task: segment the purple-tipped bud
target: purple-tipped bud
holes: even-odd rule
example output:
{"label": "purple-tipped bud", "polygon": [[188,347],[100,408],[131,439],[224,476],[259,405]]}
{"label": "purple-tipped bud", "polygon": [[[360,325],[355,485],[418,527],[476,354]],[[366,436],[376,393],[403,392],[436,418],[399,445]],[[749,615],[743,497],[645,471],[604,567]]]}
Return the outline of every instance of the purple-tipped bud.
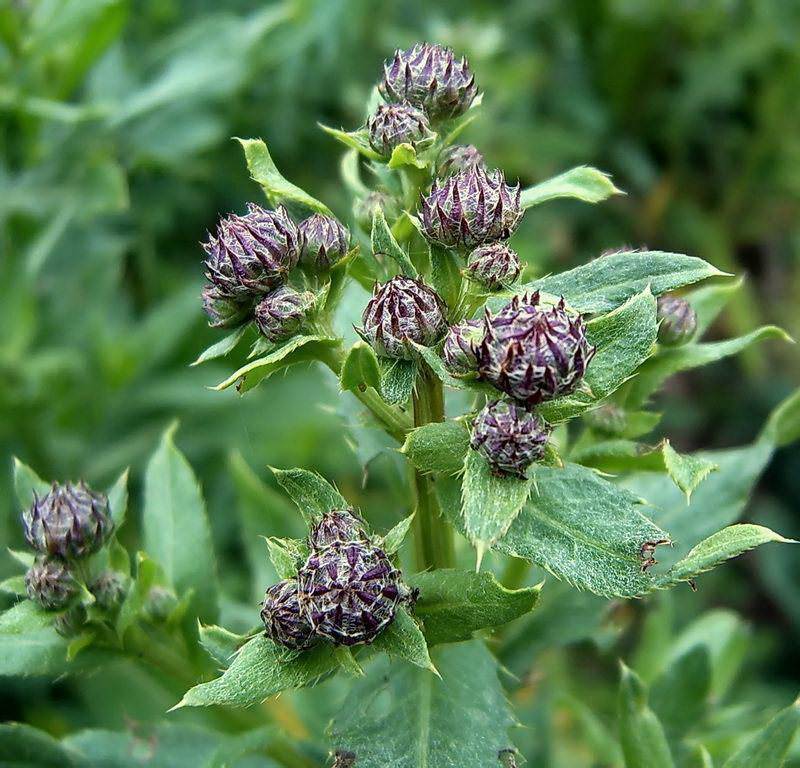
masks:
{"label": "purple-tipped bud", "polygon": [[694,336],[697,325],[697,315],[690,303],[684,299],[676,296],[665,295],[658,298],[657,305],[657,317],[660,322],[658,332],[658,341],[667,346],[679,346],[685,344]]}
{"label": "purple-tipped bud", "polygon": [[483,336],[483,320],[465,320],[457,324],[450,326],[443,345],[442,354],[445,365],[449,372],[455,375],[463,375],[477,370],[477,347]]}
{"label": "purple-tipped bud", "polygon": [[302,244],[300,258],[301,264],[316,271],[323,271],[329,269],[341,260],[347,253],[349,249],[349,232],[336,218],[322,214],[314,214],[300,223],[298,227],[301,237]]}
{"label": "purple-tipped bud", "polygon": [[334,544],[321,551],[313,551],[300,571],[298,579],[301,610],[316,634],[328,639],[337,645],[350,646],[372,642],[377,636],[394,618],[398,604],[410,598],[410,591],[401,581],[400,573],[396,570],[383,550],[369,543],[355,542],[347,544]]}
{"label": "purple-tipped bud", "polygon": [[53,557],[38,557],[25,575],[26,590],[29,598],[37,603],[46,610],[59,610],[65,607],[78,593],[79,587],[70,570],[69,565],[59,558]]}
{"label": "purple-tipped bud", "polygon": [[423,234],[431,241],[446,247],[462,247],[471,249],[486,242],[507,239],[515,230],[523,216],[520,200],[520,186],[509,187],[501,170],[487,171],[481,167],[434,182],[430,193],[421,197],[421,217]]}
{"label": "purple-tipped bud", "polygon": [[416,148],[419,144],[429,141],[432,137],[427,117],[422,111],[407,103],[400,104],[387,104],[379,105],[374,113],[368,120],[367,126],[369,134],[370,145],[378,153],[386,157],[390,157],[394,149],[401,144],[410,144]]}
{"label": "purple-tipped bud", "polygon": [[290,271],[298,262],[300,243],[298,230],[285,208],[280,206],[274,211],[266,210],[253,203],[248,203],[248,214],[241,216],[232,215],[220,220],[216,236],[211,236],[203,246],[208,256],[205,263],[207,279],[218,288],[221,294],[233,298],[244,299],[268,292],[284,282]]}
{"label": "purple-tipped bud", "polygon": [[495,474],[523,476],[530,465],[544,457],[549,431],[546,425],[538,415],[515,403],[503,400],[489,402],[478,415],[473,425],[471,441],[471,447],[481,453],[487,460]]}
{"label": "purple-tipped bud", "polygon": [[617,437],[623,434],[627,427],[627,416],[625,411],[618,406],[612,403],[606,403],[598,408],[588,412],[583,415],[584,420],[592,430],[602,435],[610,437]]}
{"label": "purple-tipped bud", "polygon": [[261,334],[268,340],[274,343],[282,341],[292,336],[299,331],[309,311],[314,303],[314,295],[309,292],[299,292],[288,286],[281,286],[264,297],[255,307],[255,322]]}
{"label": "purple-tipped bud", "polygon": [[201,296],[204,310],[208,318],[208,325],[213,328],[232,328],[240,325],[249,319],[252,308],[252,300],[239,301],[226,296],[216,286],[210,285],[203,288]]}
{"label": "purple-tipped bud", "polygon": [[22,519],[25,537],[30,546],[42,553],[53,555],[66,559],[83,558],[99,550],[107,540],[114,528],[109,509],[108,500],[104,494],[93,491],[81,481],[77,484],[67,483],[63,485],[54,482],[50,491],[41,498],[35,494],[33,505],[23,513]]}
{"label": "purple-tipped bud", "polygon": [[471,252],[468,258],[466,274],[469,278],[483,285],[490,290],[496,290],[507,287],[515,282],[521,271],[521,265],[518,253],[500,241],[480,246]]}
{"label": "purple-tipped bud", "polygon": [[309,546],[311,550],[321,550],[333,545],[356,543],[367,543],[369,538],[361,520],[349,510],[332,510],[324,515],[312,526],[309,535]]}
{"label": "purple-tipped bud", "polygon": [[364,310],[362,334],[378,355],[385,357],[411,359],[412,355],[406,342],[412,341],[423,346],[432,346],[444,333],[446,329],[443,304],[436,292],[421,281],[397,275],[382,285],[375,284],[372,297]]}
{"label": "purple-tipped bud", "polygon": [[104,571],[88,586],[89,590],[95,598],[97,605],[102,609],[106,611],[112,611],[119,607],[122,603],[127,593],[128,581],[123,575],[114,571]]}
{"label": "purple-tipped bud", "polygon": [[441,179],[462,172],[484,167],[484,157],[474,145],[462,145],[456,144],[447,147],[440,152],[437,162],[437,174]]}
{"label": "purple-tipped bud", "polygon": [[407,101],[425,110],[432,120],[448,119],[464,114],[478,94],[474,76],[465,58],[457,60],[452,50],[438,45],[423,43],[404,51],[396,50],[394,58],[384,63],[384,77],[378,88],[384,98],[391,102]]}
{"label": "purple-tipped bud", "polygon": [[265,635],[276,643],[293,650],[302,650],[311,647],[316,640],[313,628],[303,615],[298,598],[298,582],[294,578],[280,582],[267,589],[262,605],[261,618],[265,627]]}
{"label": "purple-tipped bud", "polygon": [[578,386],[596,349],[587,342],[585,325],[581,317],[566,311],[564,300],[551,307],[538,306],[539,296],[538,291],[529,298],[517,296],[495,315],[487,312],[484,322],[484,337],[477,351],[479,376],[521,403],[531,406],[573,392]]}

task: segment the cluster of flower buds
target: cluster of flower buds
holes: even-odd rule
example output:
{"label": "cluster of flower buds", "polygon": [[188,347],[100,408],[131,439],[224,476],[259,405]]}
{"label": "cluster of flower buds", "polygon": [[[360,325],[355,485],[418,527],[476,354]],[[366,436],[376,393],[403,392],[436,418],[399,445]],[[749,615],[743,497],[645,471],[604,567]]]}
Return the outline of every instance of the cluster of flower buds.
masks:
{"label": "cluster of flower buds", "polygon": [[203,307],[213,328],[231,328],[253,320],[267,339],[273,342],[283,340],[298,332],[314,303],[304,294],[295,291],[287,285],[290,273],[299,264],[313,272],[325,272],[346,255],[349,245],[349,232],[337,219],[323,214],[314,214],[297,225],[283,206],[268,210],[249,202],[246,215],[229,215],[219,222],[216,233],[203,246],[206,253],[205,274],[209,284],[202,292]]}
{"label": "cluster of flower buds", "polygon": [[333,510],[322,517],[311,529],[308,541],[310,554],[296,577],[282,581],[267,590],[261,612],[266,635],[277,643],[294,650],[305,650],[323,638],[337,645],[351,646],[371,643],[394,618],[400,602],[413,600],[412,592],[403,584],[400,573],[383,550],[371,541],[361,521],[350,510]]}
{"label": "cluster of flower buds", "polygon": [[691,340],[695,333],[697,326],[697,315],[690,303],[681,297],[665,295],[658,298],[657,305],[657,317],[659,321],[658,340],[666,346],[680,346]]}

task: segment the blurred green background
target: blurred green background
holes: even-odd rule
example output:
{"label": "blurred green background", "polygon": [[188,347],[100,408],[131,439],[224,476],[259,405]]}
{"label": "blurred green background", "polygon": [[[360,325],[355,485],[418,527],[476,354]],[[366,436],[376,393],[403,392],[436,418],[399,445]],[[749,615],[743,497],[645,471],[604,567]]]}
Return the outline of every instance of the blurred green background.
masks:
{"label": "blurred green background", "polygon": [[[392,458],[374,463],[367,483],[336,406],[336,382],[321,370],[296,369],[245,396],[208,391],[232,368],[229,360],[190,369],[189,363],[219,335],[206,327],[198,297],[202,282],[200,241],[220,216],[261,195],[248,177],[235,136],[265,138],[282,173],[349,219],[349,203],[337,177],[341,148],[318,129],[317,123],[353,128],[362,123],[367,96],[393,48],[424,39],[447,44],[468,56],[485,96],[483,112],[464,137],[525,186],[585,162],[610,173],[627,195],[598,206],[560,200],[530,211],[514,240],[532,275],[565,269],[625,244],[693,254],[747,278],[744,290],[712,331],[719,339],[770,322],[800,336],[800,5],[790,0],[538,0],[437,2],[357,0],[293,0],[279,4],[231,0],[6,0],[0,3],[0,330],[0,541],[19,546],[22,537],[11,486],[11,455],[18,455],[45,477],[107,483],[127,464],[132,468],[135,504],[144,460],[172,419],[181,420],[177,440],[204,484],[226,584],[234,595],[250,599],[247,585],[235,566],[247,534],[237,514],[268,465],[316,467],[379,519],[397,519],[403,507]],[[771,342],[730,361],[674,379],[657,404],[666,414],[663,428],[682,451],[750,442],[772,406],[796,385],[800,368],[795,348]],[[796,686],[800,621],[796,559],[770,548],[709,576],[687,613],[706,607],[732,607],[754,623],[754,685],[770,684],[785,698]],[[800,449],[783,450],[764,477],[747,517],[799,537]],[[34,720],[46,690],[10,686],[3,716]],[[92,698],[65,685],[46,695],[64,698],[64,727],[103,723],[112,715],[71,708],[75,698]],[[0,555],[0,576],[10,572],[11,561]],[[124,535],[135,546],[135,524]]]}

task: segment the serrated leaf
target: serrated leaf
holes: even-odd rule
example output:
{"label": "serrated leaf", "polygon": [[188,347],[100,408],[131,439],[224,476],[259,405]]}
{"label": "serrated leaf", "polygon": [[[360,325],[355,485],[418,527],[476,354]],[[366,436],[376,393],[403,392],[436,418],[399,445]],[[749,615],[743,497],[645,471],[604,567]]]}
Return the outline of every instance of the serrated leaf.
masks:
{"label": "serrated leaf", "polygon": [[694,489],[712,472],[719,468],[716,464],[705,457],[679,454],[672,447],[668,440],[662,442],[662,453],[666,470],[675,483],[686,495],[688,502]]}
{"label": "serrated leaf", "polygon": [[379,358],[379,362],[381,370],[381,381],[380,394],[389,405],[400,405],[406,403],[411,397],[416,383],[417,369],[416,361],[400,359]]}
{"label": "serrated leaf", "polygon": [[20,506],[23,510],[28,508],[33,504],[34,492],[41,496],[45,495],[50,489],[50,484],[40,478],[35,471],[15,457],[13,463],[14,484],[16,493]]}
{"label": "serrated leaf", "polygon": [[800,701],[796,701],[774,717],[756,734],[752,737],[723,764],[723,768],[777,768],[781,768],[800,724]]}
{"label": "serrated leaf", "polygon": [[324,643],[304,652],[292,651],[277,645],[265,637],[260,635],[250,640],[242,647],[229,667],[222,676],[209,682],[200,684],[190,689],[176,707],[222,705],[237,707],[247,707],[259,703],[283,691],[313,685],[339,668],[333,645]]}
{"label": "serrated leaf", "polygon": [[540,290],[558,296],[563,296],[576,311],[583,313],[609,312],[649,287],[653,294],[657,296],[708,278],[725,274],[701,259],[680,254],[656,251],[623,251],[602,256],[571,270],[546,277],[518,288],[519,293]]}
{"label": "serrated leaf", "polygon": [[573,198],[590,203],[598,203],[616,194],[624,194],[621,190],[617,189],[611,180],[610,175],[591,167],[579,166],[563,173],[555,177],[523,190],[520,199],[523,209],[557,198]]}
{"label": "serrated leaf", "polygon": [[419,596],[414,610],[415,616],[422,620],[424,633],[429,645],[457,642],[471,639],[476,631],[500,627],[532,611],[539,601],[541,586],[512,590],[500,584],[491,572],[479,572],[451,569],[438,569],[433,571],[417,573],[408,577],[409,585],[419,590]]}
{"label": "serrated leaf", "polygon": [[396,553],[401,546],[412,524],[415,517],[415,513],[406,517],[391,529],[383,538],[381,546],[384,551],[389,555]]}
{"label": "serrated leaf", "polygon": [[353,391],[357,390],[364,391],[368,386],[376,390],[380,390],[381,375],[378,360],[372,347],[363,341],[357,341],[350,349],[345,358],[340,371],[340,386],[343,391]]}
{"label": "serrated leaf", "polygon": [[262,381],[279,371],[293,365],[318,359],[320,349],[326,347],[332,347],[341,343],[341,339],[319,335],[296,336],[268,354],[244,365],[222,382],[211,388],[217,391],[222,391],[236,383],[238,391],[242,394],[252,389]]}
{"label": "serrated leaf", "polygon": [[421,668],[437,674],[429,653],[425,637],[414,619],[403,606],[399,606],[393,621],[375,640],[373,644],[374,648],[385,653],[391,658],[401,659]]}
{"label": "serrated leaf", "polygon": [[470,449],[465,457],[461,510],[466,534],[478,551],[478,568],[484,552],[494,545],[496,541],[506,533],[528,498],[533,481],[532,477],[500,476],[493,474],[485,457],[476,451]]}
{"label": "serrated leaf", "polygon": [[0,762],[3,766],[23,768],[76,768],[86,765],[82,754],[65,746],[48,734],[32,727],[21,723],[0,723]]}
{"label": "serrated leaf", "polygon": [[145,550],[162,567],[169,582],[180,596],[190,590],[194,591],[193,604],[197,615],[204,621],[213,621],[217,614],[218,588],[215,556],[211,540],[211,534],[201,490],[190,464],[174,444],[173,437],[177,426],[173,425],[164,434],[158,448],[149,461],[145,475],[144,509],[142,523]]}
{"label": "serrated leaf", "polygon": [[274,537],[266,538],[270,559],[277,574],[280,579],[296,578],[299,566],[304,558],[302,543],[291,539],[281,539]]}
{"label": "serrated leaf", "polygon": [[408,432],[401,451],[416,468],[423,472],[439,472],[449,474],[460,473],[464,467],[464,463],[470,444],[470,433],[465,423],[460,420],[450,420],[442,422],[434,422],[414,429]]}
{"label": "serrated leaf", "polygon": [[122,526],[125,520],[128,506],[128,479],[129,471],[126,469],[120,476],[111,488],[107,492],[110,512],[117,531]]}
{"label": "serrated leaf", "polygon": [[331,136],[344,145],[356,151],[368,159],[383,162],[384,160],[383,156],[372,148],[369,142],[369,132],[365,129],[350,132],[330,127],[320,123],[319,126],[324,132]]}
{"label": "serrated leaf", "polygon": [[[443,765],[461,768],[485,768],[496,765],[501,751],[510,747],[508,731],[514,722],[497,675],[497,662],[480,642],[473,641],[441,648],[432,658],[443,679],[410,665],[390,665],[384,661],[375,664],[364,679],[355,684],[332,724],[332,741],[336,749],[354,753],[359,768],[438,768]],[[386,707],[374,705],[379,696],[388,703]]]}
{"label": "serrated leaf", "polygon": [[417,278],[417,271],[406,252],[396,241],[386,221],[383,211],[380,207],[376,207],[373,217],[371,236],[371,247],[374,255],[385,255],[392,259],[398,266],[402,274],[411,278]]}
{"label": "serrated leaf", "polygon": [[248,325],[243,325],[227,335],[224,338],[210,346],[199,355],[195,361],[189,365],[196,366],[208,361],[220,358],[229,354],[239,343],[246,333],[249,327]]}
{"label": "serrated leaf", "polygon": [[654,682],[651,687],[649,699],[651,707],[662,724],[671,742],[676,742],[685,736],[688,731],[702,721],[707,706],[711,683],[711,664],[708,650],[703,646],[697,645],[676,658]]}
{"label": "serrated leaf", "polygon": [[334,509],[348,509],[349,505],[341,495],[330,483],[316,473],[302,469],[282,470],[271,468],[278,482],[295,503],[299,509],[305,521],[310,525],[319,517]]}
{"label": "serrated leaf", "polygon": [[225,667],[229,665],[239,650],[250,638],[244,635],[239,635],[219,626],[213,625],[203,625],[198,626],[198,636],[200,643],[209,655]]}
{"label": "serrated leaf", "polygon": [[295,213],[302,213],[308,210],[329,215],[333,215],[327,206],[314,198],[301,189],[284,178],[277,168],[264,142],[259,139],[237,139],[244,149],[247,165],[252,179],[262,187],[271,205],[283,204],[291,211]]}

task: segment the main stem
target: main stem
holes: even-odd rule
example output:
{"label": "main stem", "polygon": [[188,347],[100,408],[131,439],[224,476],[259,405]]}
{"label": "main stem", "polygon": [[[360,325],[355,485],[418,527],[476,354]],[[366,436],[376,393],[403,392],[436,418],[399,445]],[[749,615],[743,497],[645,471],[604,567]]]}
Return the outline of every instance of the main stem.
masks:
{"label": "main stem", "polygon": [[[418,568],[421,570],[452,567],[454,560],[452,532],[449,526],[442,516],[435,490],[433,477],[414,469],[413,480],[416,498],[415,535]],[[418,427],[430,423],[444,421],[444,401],[442,383],[424,366],[418,377],[413,397],[414,425]]]}

